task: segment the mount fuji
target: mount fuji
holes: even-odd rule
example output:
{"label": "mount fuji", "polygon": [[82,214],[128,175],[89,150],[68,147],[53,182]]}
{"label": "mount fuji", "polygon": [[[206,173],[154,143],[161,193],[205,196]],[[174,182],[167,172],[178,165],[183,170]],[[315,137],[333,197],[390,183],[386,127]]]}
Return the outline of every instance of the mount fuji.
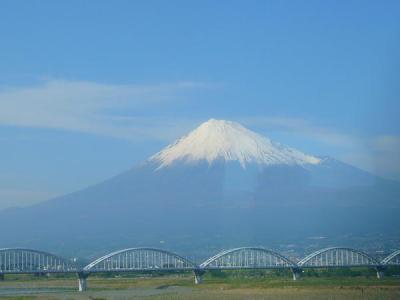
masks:
{"label": "mount fuji", "polygon": [[4,228],[0,242],[0,247],[19,246],[42,248],[68,253],[79,247],[83,254],[121,247],[164,244],[170,248],[196,254],[211,248],[267,243],[271,241],[296,241],[311,236],[326,236],[333,237],[347,235],[359,236],[372,233],[398,233],[400,222],[400,183],[381,178],[329,157],[317,157],[280,144],[249,130],[235,122],[211,119],[180,139],[160,151],[141,164],[121,174],[94,186],[26,208],[10,209],[0,212],[0,228]]}

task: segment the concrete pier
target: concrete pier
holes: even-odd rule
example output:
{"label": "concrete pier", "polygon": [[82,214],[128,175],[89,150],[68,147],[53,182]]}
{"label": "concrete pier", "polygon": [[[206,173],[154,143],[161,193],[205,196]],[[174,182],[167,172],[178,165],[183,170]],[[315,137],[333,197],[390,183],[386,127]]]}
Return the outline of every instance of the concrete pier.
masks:
{"label": "concrete pier", "polygon": [[296,281],[299,279],[300,279],[302,271],[301,269],[297,268],[293,268],[292,271],[293,276],[293,280]]}
{"label": "concrete pier", "polygon": [[195,284],[201,284],[203,280],[203,276],[205,272],[204,270],[194,270],[194,274]]}
{"label": "concrete pier", "polygon": [[80,272],[82,273],[78,273],[78,288],[79,292],[81,292],[86,291],[88,286],[87,285],[87,279],[89,275],[89,274]]}
{"label": "concrete pier", "polygon": [[382,279],[384,276],[384,267],[377,267],[376,270],[377,274],[377,278],[380,279]]}

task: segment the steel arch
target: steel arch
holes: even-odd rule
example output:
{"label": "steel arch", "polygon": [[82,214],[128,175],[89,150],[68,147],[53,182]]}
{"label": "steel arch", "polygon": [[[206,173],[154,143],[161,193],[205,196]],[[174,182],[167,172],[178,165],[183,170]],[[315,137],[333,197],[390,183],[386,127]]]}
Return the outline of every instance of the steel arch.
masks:
{"label": "steel arch", "polygon": [[196,264],[177,254],[164,250],[155,248],[143,247],[141,248],[129,248],[116,251],[103,256],[93,261],[83,268],[84,273],[85,272],[123,271],[150,270],[193,270],[198,268]]}
{"label": "steel arch", "polygon": [[400,250],[396,250],[398,251],[395,251],[388,256],[383,259],[381,263],[383,265],[400,265]]}
{"label": "steel arch", "polygon": [[344,266],[342,267],[361,266],[379,266],[380,264],[376,259],[365,253],[361,251],[355,249],[344,247],[329,247],[314,252],[305,257],[297,263],[299,267],[337,267]]}
{"label": "steel arch", "polygon": [[201,269],[239,269],[252,268],[250,269],[259,268],[297,268],[297,265],[289,259],[274,251],[259,247],[241,247],[223,251],[204,261],[200,266]]}
{"label": "steel arch", "polygon": [[2,248],[0,251],[0,273],[55,273],[74,272],[78,269],[75,264],[59,256],[43,251],[25,248]]}

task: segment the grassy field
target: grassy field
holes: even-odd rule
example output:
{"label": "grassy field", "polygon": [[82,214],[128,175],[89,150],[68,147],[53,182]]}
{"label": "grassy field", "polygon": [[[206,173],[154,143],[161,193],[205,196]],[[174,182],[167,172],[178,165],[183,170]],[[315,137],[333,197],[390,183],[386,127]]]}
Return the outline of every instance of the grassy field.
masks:
{"label": "grassy field", "polygon": [[25,275],[7,275],[4,281],[0,281],[0,299],[125,299],[248,299],[338,299],[400,299],[400,278],[392,274],[380,280],[376,279],[373,270],[361,276],[358,270],[354,271],[348,270],[346,275],[341,273],[344,271],[306,271],[301,279],[297,281],[292,281],[289,272],[264,271],[244,271],[206,272],[202,285],[193,285],[193,275],[189,273],[181,274],[121,274],[117,277],[95,276],[88,277],[89,290],[83,293],[77,293],[77,280],[73,275],[69,276],[36,277]]}

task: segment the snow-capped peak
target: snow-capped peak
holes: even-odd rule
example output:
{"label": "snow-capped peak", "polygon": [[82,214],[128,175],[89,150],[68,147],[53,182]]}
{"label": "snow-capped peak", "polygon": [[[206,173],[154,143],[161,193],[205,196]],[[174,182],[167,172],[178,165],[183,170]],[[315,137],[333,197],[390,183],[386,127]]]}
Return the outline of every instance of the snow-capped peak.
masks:
{"label": "snow-capped peak", "polygon": [[247,164],[253,163],[267,165],[284,164],[293,165],[318,164],[320,159],[274,142],[267,138],[261,135],[249,130],[238,123],[230,121],[210,119],[188,134],[162,150],[150,158],[150,161],[157,162],[160,168],[170,165],[177,161],[193,162],[201,160],[206,160],[210,164],[215,160],[238,161],[244,169]]}

